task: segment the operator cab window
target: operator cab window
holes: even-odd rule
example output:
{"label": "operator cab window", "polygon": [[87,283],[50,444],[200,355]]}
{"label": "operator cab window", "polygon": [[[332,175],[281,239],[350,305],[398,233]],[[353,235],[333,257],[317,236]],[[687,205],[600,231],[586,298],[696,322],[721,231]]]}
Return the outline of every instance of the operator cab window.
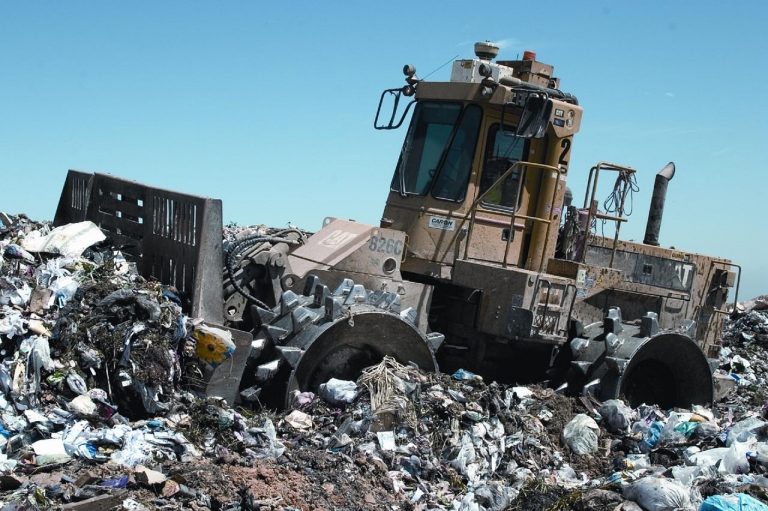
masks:
{"label": "operator cab window", "polygon": [[476,105],[471,105],[463,109],[459,103],[423,102],[418,104],[414,113],[391,186],[391,190],[399,192],[402,196],[415,195],[424,196],[430,192],[435,198],[459,202],[465,198],[482,116],[482,109]]}
{"label": "operator cab window", "polygon": [[465,198],[476,147],[482,113],[481,108],[476,105],[470,105],[466,109],[458,126],[443,161],[432,191],[433,197],[441,199],[459,202]]}
{"label": "operator cab window", "polygon": [[[480,183],[480,195],[485,192],[516,162],[522,160],[527,148],[526,140],[515,135],[515,128],[507,127],[503,130],[499,130],[499,124],[494,124],[490,129],[486,145],[484,163]],[[521,169],[517,168],[501,183],[496,186],[482,199],[482,205],[490,209],[502,209],[506,211],[516,209],[518,200],[517,193],[520,182]]]}

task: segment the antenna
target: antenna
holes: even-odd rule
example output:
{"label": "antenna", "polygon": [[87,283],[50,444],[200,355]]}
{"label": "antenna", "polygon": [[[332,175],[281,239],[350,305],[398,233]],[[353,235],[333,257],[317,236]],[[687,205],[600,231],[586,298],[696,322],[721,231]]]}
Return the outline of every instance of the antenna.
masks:
{"label": "antenna", "polygon": [[447,61],[439,66],[428,74],[420,79],[420,80],[424,80],[438,71],[455,60],[455,59],[459,57],[459,54],[456,54]]}

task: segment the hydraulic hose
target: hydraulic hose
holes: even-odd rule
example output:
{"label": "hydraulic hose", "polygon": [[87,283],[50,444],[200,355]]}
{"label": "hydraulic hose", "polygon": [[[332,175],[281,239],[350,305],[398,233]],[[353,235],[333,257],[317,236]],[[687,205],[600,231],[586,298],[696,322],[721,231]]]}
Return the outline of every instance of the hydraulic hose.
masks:
{"label": "hydraulic hose", "polygon": [[229,279],[235,290],[250,302],[263,309],[269,310],[272,308],[251,294],[240,285],[235,278],[235,272],[234,267],[237,256],[244,252],[249,248],[260,243],[273,243],[300,244],[301,240],[292,240],[285,237],[286,234],[293,232],[303,235],[302,232],[296,229],[284,229],[273,234],[257,235],[252,235],[244,238],[236,242],[229,250],[225,260],[225,265]]}

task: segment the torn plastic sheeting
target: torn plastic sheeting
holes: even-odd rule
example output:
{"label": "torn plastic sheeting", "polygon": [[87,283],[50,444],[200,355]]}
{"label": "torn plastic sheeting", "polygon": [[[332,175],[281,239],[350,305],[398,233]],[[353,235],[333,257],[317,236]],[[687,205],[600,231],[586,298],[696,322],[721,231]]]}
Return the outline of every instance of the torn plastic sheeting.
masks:
{"label": "torn plastic sheeting", "polygon": [[36,269],[34,273],[37,287],[47,288],[55,280],[62,277],[68,276],[72,274],[66,267],[70,267],[74,265],[76,260],[71,258],[59,257],[60,258],[51,259],[40,265]]}
{"label": "torn plastic sheeting", "polygon": [[657,446],[660,440],[661,434],[664,428],[664,423],[657,421],[653,421],[650,425],[645,433],[643,441],[647,448],[651,449]]}
{"label": "torn plastic sheeting", "polygon": [[768,426],[768,422],[765,421],[758,417],[750,417],[734,424],[728,433],[726,441],[726,446],[729,446],[736,441],[745,442],[751,437],[755,437],[758,431]]}
{"label": "torn plastic sheeting", "polygon": [[680,413],[672,411],[669,415],[666,423],[659,436],[659,442],[661,445],[668,444],[675,444],[682,443],[686,441],[685,429],[682,431],[679,429],[683,423],[687,422],[691,415],[690,413]]}
{"label": "torn plastic sheeting", "polygon": [[472,485],[477,481],[477,455],[473,441],[469,433],[465,432],[461,437],[460,444],[451,451],[448,456],[449,464],[462,474],[466,476]]}
{"label": "torn plastic sheeting", "polygon": [[493,482],[479,486],[474,491],[476,501],[483,506],[486,511],[500,511],[508,508],[512,501],[512,489],[501,483],[497,483]]}
{"label": "torn plastic sheeting", "polygon": [[735,441],[728,449],[724,456],[720,465],[720,472],[724,472],[732,474],[744,474],[749,473],[749,463],[747,457],[747,453],[753,450],[755,446],[755,442],[741,442]]}
{"label": "torn plastic sheeting", "polygon": [[6,454],[0,453],[0,474],[4,474],[12,472],[16,468],[18,461],[8,458]]}
{"label": "torn plastic sheeting", "polygon": [[728,495],[713,495],[704,500],[700,506],[699,511],[768,511],[768,505],[744,493],[739,493]]}
{"label": "torn plastic sheeting", "polygon": [[153,459],[153,445],[146,441],[144,432],[140,430],[133,430],[125,433],[124,441],[120,449],[113,452],[110,458],[113,462],[127,467],[132,468],[140,464],[147,463]]}
{"label": "torn plastic sheeting", "polygon": [[130,359],[133,342],[137,335],[145,331],[147,326],[143,323],[137,322],[126,332],[123,343],[123,349],[118,363],[118,367],[127,368],[131,366]]}
{"label": "torn plastic sheeting", "polygon": [[0,306],[0,335],[4,335],[10,338],[26,334],[27,330],[26,322],[23,318],[21,312],[11,308],[6,305]]}
{"label": "torn plastic sheeting", "polygon": [[27,352],[24,345],[28,343],[28,354],[34,367],[51,371],[54,369],[54,364],[51,357],[49,341],[45,336],[34,336],[28,338],[23,341],[20,350],[22,353]]}
{"label": "torn plastic sheeting", "polygon": [[126,432],[120,449],[112,453],[111,460],[116,463],[132,468],[140,464],[144,464],[161,459],[186,462],[201,455],[188,440],[179,432],[150,431],[146,427],[138,430],[133,430]]}
{"label": "torn plastic sheeting", "polygon": [[41,370],[51,371],[54,367],[50,352],[50,347],[47,338],[40,336],[35,336],[24,339],[18,351],[26,357],[26,383],[28,390],[31,390],[36,396],[41,390]]}
{"label": "torn plastic sheeting", "polygon": [[285,451],[285,447],[277,438],[277,433],[271,420],[266,418],[261,428],[250,428],[247,430],[251,438],[249,448],[253,451],[255,459],[275,459],[280,457]]}
{"label": "torn plastic sheeting", "polygon": [[21,242],[22,247],[31,252],[58,254],[69,257],[79,257],[88,248],[106,239],[105,235],[97,225],[90,221],[67,224],[55,228],[46,235],[39,231],[31,231]]}
{"label": "torn plastic sheeting", "polygon": [[19,307],[24,306],[28,303],[31,297],[32,291],[31,287],[25,282],[19,278],[0,277],[0,305],[11,305]]}

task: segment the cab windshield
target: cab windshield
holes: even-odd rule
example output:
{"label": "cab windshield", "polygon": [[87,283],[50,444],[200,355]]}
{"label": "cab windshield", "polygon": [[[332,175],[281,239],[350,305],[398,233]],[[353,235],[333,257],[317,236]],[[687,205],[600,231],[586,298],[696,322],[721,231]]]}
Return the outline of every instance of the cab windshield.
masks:
{"label": "cab windshield", "polygon": [[434,198],[458,202],[465,198],[467,186],[471,171],[483,110],[475,104],[464,107],[460,103],[422,102],[417,104],[390,189],[404,196],[413,195],[424,196],[430,193]]}

